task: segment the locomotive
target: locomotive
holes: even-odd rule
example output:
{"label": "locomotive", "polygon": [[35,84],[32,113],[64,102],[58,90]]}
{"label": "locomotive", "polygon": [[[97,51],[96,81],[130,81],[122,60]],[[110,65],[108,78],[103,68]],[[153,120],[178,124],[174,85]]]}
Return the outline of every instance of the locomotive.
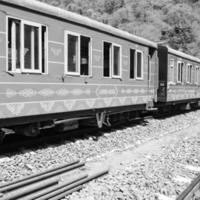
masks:
{"label": "locomotive", "polygon": [[125,116],[139,112],[172,107],[187,107],[191,105],[198,105],[200,98],[200,76],[199,72],[200,59],[172,49],[165,45],[158,44],[148,40],[71,12],[36,1],[22,0],[0,0],[0,117],[1,139],[6,135],[2,128],[8,128],[26,135],[33,136],[38,134],[42,128],[57,124],[61,121],[72,119],[77,120],[95,118],[97,126],[101,128],[105,124],[109,125],[109,116],[119,114]]}

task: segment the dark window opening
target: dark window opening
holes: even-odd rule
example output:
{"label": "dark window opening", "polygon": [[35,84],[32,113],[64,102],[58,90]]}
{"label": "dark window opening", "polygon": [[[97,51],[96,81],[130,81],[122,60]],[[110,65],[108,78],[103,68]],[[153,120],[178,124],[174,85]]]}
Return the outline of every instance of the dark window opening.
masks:
{"label": "dark window opening", "polygon": [[103,58],[104,62],[104,69],[103,73],[104,77],[110,77],[110,73],[111,57],[111,43],[104,42],[104,60]]}
{"label": "dark window opening", "polygon": [[137,78],[142,78],[142,53],[141,52],[137,52]]}
{"label": "dark window opening", "polygon": [[116,76],[120,76],[120,47],[116,46],[115,45],[113,49],[114,53],[114,60],[113,71],[113,75]]}
{"label": "dark window opening", "polygon": [[187,82],[192,83],[192,65],[188,64],[187,69]]}
{"label": "dark window opening", "polygon": [[47,68],[47,62],[45,58],[46,58],[47,53],[46,50],[47,52],[46,48],[47,36],[47,28],[44,26],[42,26],[42,73],[45,73]]}
{"label": "dark window opening", "polygon": [[130,49],[130,79],[134,79],[135,77],[135,50],[134,49]]}
{"label": "dark window opening", "polygon": [[90,48],[90,38],[83,36],[81,36],[81,51],[80,64],[81,62],[80,69],[80,74],[83,75],[89,75],[89,67],[90,63],[89,58],[90,60],[89,56]]}
{"label": "dark window opening", "polygon": [[183,69],[184,63],[180,62],[179,64],[178,62],[178,82],[183,82]]}
{"label": "dark window opening", "polygon": [[78,36],[70,35],[69,33],[68,38],[68,72],[78,72]]}

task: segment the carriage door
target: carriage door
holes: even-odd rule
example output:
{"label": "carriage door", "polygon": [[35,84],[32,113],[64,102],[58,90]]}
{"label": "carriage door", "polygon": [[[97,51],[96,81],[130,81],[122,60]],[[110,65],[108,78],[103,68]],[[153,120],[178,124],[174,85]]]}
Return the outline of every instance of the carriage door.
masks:
{"label": "carriage door", "polygon": [[[155,49],[149,47],[148,63],[148,78],[147,76],[148,81],[147,92],[148,97],[152,96],[151,92],[150,94],[151,81],[151,77],[152,67],[153,63],[155,63],[154,59],[155,59],[154,53],[155,55]],[[151,109],[153,106],[153,100],[150,100],[150,98],[147,105],[147,109]],[[155,76],[154,77],[155,79]]]}

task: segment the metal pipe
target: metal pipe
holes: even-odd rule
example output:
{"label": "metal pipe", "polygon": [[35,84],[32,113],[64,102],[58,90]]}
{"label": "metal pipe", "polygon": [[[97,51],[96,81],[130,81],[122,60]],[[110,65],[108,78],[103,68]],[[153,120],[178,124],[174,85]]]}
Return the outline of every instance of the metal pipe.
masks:
{"label": "metal pipe", "polygon": [[37,174],[32,175],[18,180],[13,182],[4,184],[0,186],[0,191],[1,189],[2,188],[6,187],[12,185],[13,185],[20,182],[36,177],[37,177],[43,174],[49,173],[56,170],[69,166],[74,165],[80,162],[81,161],[77,160],[73,162],[68,164],[64,164],[55,168],[46,170]]}
{"label": "metal pipe", "polygon": [[76,121],[86,119],[90,119],[95,117],[91,116],[89,117],[84,117],[74,118],[62,120],[55,121],[54,124],[57,125],[67,122]]}
{"label": "metal pipe", "polygon": [[50,200],[59,200],[72,193],[76,191],[78,191],[82,189],[84,187],[81,185],[79,186],[78,186],[65,192],[58,195],[54,197],[49,199]]}
{"label": "metal pipe", "polygon": [[23,186],[36,182],[40,181],[45,179],[62,173],[68,171],[78,168],[85,165],[83,164],[85,163],[80,163],[70,166],[65,167],[67,168],[62,168],[58,170],[50,172],[50,173],[39,175],[41,176],[37,176],[27,180],[17,183],[13,185],[8,186],[0,189],[0,193],[3,192],[12,190],[20,187]]}
{"label": "metal pipe", "polygon": [[87,178],[88,176],[87,174],[83,174],[83,175],[76,176],[74,179],[74,177],[69,180],[68,181],[63,183],[59,185],[53,186],[49,188],[47,188],[41,191],[39,191],[30,195],[25,196],[19,199],[22,200],[33,200],[40,197],[52,192],[59,189],[71,184],[72,184],[80,180]]}
{"label": "metal pipe", "polygon": [[39,198],[34,199],[36,200],[46,200],[56,196],[67,191],[80,185],[90,181],[91,180],[98,177],[108,173],[108,169],[101,171],[94,174],[87,178],[77,182],[68,186],[62,188],[50,193]]}
{"label": "metal pipe", "polygon": [[6,194],[1,198],[0,199],[1,200],[16,200],[16,198],[18,198],[34,191],[36,191],[42,188],[44,188],[48,186],[52,185],[56,183],[58,183],[59,179],[58,177],[49,179],[44,181],[38,182],[40,183],[35,183],[32,185],[26,186],[28,187],[21,188],[17,190],[15,190]]}

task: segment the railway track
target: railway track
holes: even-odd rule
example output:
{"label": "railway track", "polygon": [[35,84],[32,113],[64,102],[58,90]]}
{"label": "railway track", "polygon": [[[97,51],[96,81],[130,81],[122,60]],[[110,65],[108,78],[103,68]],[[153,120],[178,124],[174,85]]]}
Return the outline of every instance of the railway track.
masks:
{"label": "railway track", "polygon": [[176,200],[196,200],[200,199],[200,173],[191,183],[179,196]]}
{"label": "railway track", "polygon": [[[83,151],[83,148],[87,155],[87,156],[83,157],[85,156],[81,154],[76,154],[79,156],[74,156],[74,155],[68,159],[63,159],[64,162],[57,162],[60,163],[70,162],[70,160],[79,159],[80,157],[87,161],[88,156],[89,153],[84,149],[84,145],[77,140],[77,144],[75,141],[74,144],[70,142],[69,146],[76,146],[76,144],[78,148],[74,148],[72,152],[76,152],[74,151],[78,150],[77,152]],[[44,170],[46,165],[47,168],[50,165],[46,164],[48,165],[39,162],[37,162],[41,164],[35,164],[31,161],[34,160],[34,156],[30,156],[29,154],[24,157],[25,158],[29,158],[27,159],[31,162],[25,162],[25,164],[30,164],[30,169],[28,169],[29,173],[30,171],[35,171],[35,169],[38,169],[42,167],[40,167],[41,165]],[[17,157],[13,159],[11,157],[10,163],[13,164],[11,165],[16,164],[16,171],[16,175],[14,175],[12,179],[8,179],[10,178],[6,175],[5,174],[4,180],[11,180],[15,179],[17,177],[21,177],[17,175],[17,172],[18,174],[19,170],[24,171],[22,170],[27,168],[26,167],[25,165],[21,167],[18,168],[19,160],[22,158],[18,159],[18,157]],[[65,156],[69,156],[68,151],[64,152],[62,150],[65,148],[66,150],[66,146],[63,146],[63,149],[61,148],[62,149],[59,148],[58,154],[51,154],[54,150],[54,149],[49,151],[50,155],[54,155],[56,157],[57,155],[65,157]],[[153,119],[152,122],[147,120],[143,120],[142,123],[144,122],[151,124],[153,121],[152,127],[154,127],[154,125],[161,122],[158,121]],[[114,129],[113,133],[111,136],[112,139],[114,137],[112,136],[116,136],[116,138],[119,138],[118,135],[120,131],[117,131],[120,129]],[[109,133],[104,135],[100,138],[100,142],[102,140],[104,141],[109,139],[110,137]],[[143,125],[139,126],[137,125],[141,122],[137,122],[139,123],[135,126],[144,131],[146,127],[152,129],[146,125],[142,126]],[[83,142],[88,142],[88,145],[92,148],[93,148],[92,143],[96,144],[96,141],[90,141],[90,139],[89,139],[86,141]],[[7,163],[5,161],[5,164],[2,164],[2,171],[5,167],[6,168]],[[12,168],[11,167],[10,173],[9,171],[9,162],[8,165],[8,171],[10,174],[13,174]],[[44,152],[44,157],[46,158],[48,154],[48,152]],[[188,116],[182,116],[182,118],[181,119],[187,119]],[[178,115],[173,121],[175,121],[177,120],[175,119],[180,117]],[[155,134],[154,129],[154,128],[152,130],[153,134]],[[162,120],[164,125],[165,124],[165,120]],[[103,146],[99,144],[99,147],[102,148]],[[156,125],[155,130],[157,130],[157,126]],[[148,135],[151,133],[147,131]],[[99,152],[98,149],[97,147],[97,152]],[[128,127],[128,131],[130,131],[129,128]],[[111,140],[111,142],[115,142],[112,140]],[[47,161],[47,159],[43,159],[46,161]],[[27,175],[28,173],[23,173]],[[135,131],[136,130],[131,130],[131,131]],[[181,190],[178,191],[182,191],[183,187]],[[181,124],[183,121],[181,120]],[[90,154],[93,156],[94,154]],[[196,119],[198,116],[197,114]],[[15,163],[15,159],[16,159],[16,162]],[[95,154],[95,155],[99,155],[97,154]],[[100,168],[101,167],[97,168],[100,169]],[[171,124],[170,122],[169,125]],[[142,129],[140,128],[143,127]],[[138,128],[133,128],[136,129]],[[40,160],[40,155],[39,158]],[[42,160],[42,155],[41,158]]]}
{"label": "railway track", "polygon": [[62,165],[56,168],[47,170],[30,176],[25,178],[8,183],[0,186],[0,200],[16,200],[14,199],[23,200],[58,200],[70,194],[75,191],[81,190],[84,184],[92,180],[108,173],[108,169],[104,169],[96,172],[92,174],[84,173],[79,171],[72,174],[73,170],[79,169],[86,164],[77,160],[71,163]]}
{"label": "railway track", "polygon": [[77,139],[78,138],[97,137],[101,136],[103,131],[104,132],[108,132],[113,130],[111,129],[122,128],[135,124],[139,124],[143,123],[146,119],[152,118],[152,116],[143,116],[135,118],[134,118],[128,121],[119,121],[112,123],[112,127],[105,127],[102,129],[98,129],[97,127],[91,126],[82,126],[76,129],[68,131],[58,132],[57,133],[56,129],[52,129],[44,130],[42,134],[38,136],[33,138],[20,135],[12,134],[14,135],[8,135],[4,142],[0,145],[0,155],[2,154],[14,152],[24,148],[36,148],[42,146],[44,146],[50,144],[56,144],[61,142],[65,140],[73,141]]}
{"label": "railway track", "polygon": [[107,132],[112,131],[112,129],[128,127],[128,126],[132,126],[134,124],[140,124],[145,123],[146,120],[151,118],[162,119],[189,112],[191,111],[177,111],[179,112],[167,113],[160,113],[156,115],[151,115],[144,113],[143,115],[127,120],[117,121],[113,122],[111,127],[105,127],[102,129],[98,129],[97,127],[91,126],[82,126],[76,129],[68,131],[59,132],[55,129],[51,129],[43,130],[42,134],[38,136],[33,138],[20,135],[12,134],[14,135],[9,135],[1,145],[0,143],[0,155],[2,154],[14,152],[24,148],[36,148],[42,146],[44,146],[50,144],[57,144],[65,140],[73,141],[77,138],[96,137],[102,136],[102,132]]}

